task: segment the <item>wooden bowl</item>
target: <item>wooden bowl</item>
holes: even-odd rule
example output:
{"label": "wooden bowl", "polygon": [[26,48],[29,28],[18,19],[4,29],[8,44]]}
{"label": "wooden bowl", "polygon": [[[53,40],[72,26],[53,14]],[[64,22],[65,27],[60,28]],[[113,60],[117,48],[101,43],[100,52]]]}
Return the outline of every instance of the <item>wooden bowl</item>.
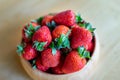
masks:
{"label": "wooden bowl", "polygon": [[99,43],[98,38],[95,32],[95,47],[91,58],[84,67],[85,68],[83,68],[79,71],[73,73],[67,74],[63,74],[59,75],[47,73],[40,71],[36,69],[34,69],[32,68],[30,63],[27,61],[21,56],[20,57],[21,62],[25,70],[28,74],[33,80],[83,80],[84,78],[85,77],[89,75],[91,71],[93,71],[96,66],[97,60],[98,60],[99,52]]}

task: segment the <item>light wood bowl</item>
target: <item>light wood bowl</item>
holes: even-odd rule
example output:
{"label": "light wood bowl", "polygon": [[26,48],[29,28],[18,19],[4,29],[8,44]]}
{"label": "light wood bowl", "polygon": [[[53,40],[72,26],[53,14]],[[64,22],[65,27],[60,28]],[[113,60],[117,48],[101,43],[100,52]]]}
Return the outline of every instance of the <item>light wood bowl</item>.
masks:
{"label": "light wood bowl", "polygon": [[95,32],[95,47],[91,58],[87,63],[82,70],[72,73],[68,74],[63,74],[59,75],[46,73],[38,70],[37,69],[33,69],[31,66],[31,64],[22,57],[20,55],[20,59],[23,66],[25,70],[28,74],[33,80],[83,80],[84,78],[85,77],[89,75],[91,71],[93,71],[96,66],[97,68],[97,65],[96,65],[99,55],[99,42],[98,37]]}

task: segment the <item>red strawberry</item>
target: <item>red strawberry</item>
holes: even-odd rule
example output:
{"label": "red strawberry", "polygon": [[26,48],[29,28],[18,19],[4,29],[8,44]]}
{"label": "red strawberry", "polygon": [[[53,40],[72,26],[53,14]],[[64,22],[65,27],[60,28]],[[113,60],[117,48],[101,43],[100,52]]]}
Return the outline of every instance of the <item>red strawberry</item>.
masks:
{"label": "red strawberry", "polygon": [[27,44],[23,51],[22,56],[27,60],[31,60],[37,57],[37,52],[32,46],[32,44]]}
{"label": "red strawberry", "polygon": [[[71,26],[71,30],[74,28],[81,27],[77,24],[73,24],[75,25]],[[70,33],[69,38],[71,38],[71,34]]]}
{"label": "red strawberry", "polygon": [[55,38],[59,38],[61,34],[65,34],[70,30],[67,26],[61,25],[57,26],[56,27],[52,32],[52,36],[55,40]]}
{"label": "red strawberry", "polygon": [[86,50],[92,53],[94,49],[94,43],[92,41],[88,44],[88,49]]}
{"label": "red strawberry", "polygon": [[62,12],[61,12],[55,15],[53,19],[55,22],[62,25],[71,26],[75,23],[75,15],[73,11],[71,10],[67,10]]}
{"label": "red strawberry", "polygon": [[47,15],[46,17],[45,15],[42,21],[42,25],[46,25],[48,23],[52,21],[53,17],[52,15]]}
{"label": "red strawberry", "polygon": [[77,24],[75,24],[71,27],[74,28],[81,27]]}
{"label": "red strawberry", "polygon": [[64,60],[64,57],[62,55],[61,58],[59,65],[58,63],[58,66],[52,68],[53,73],[58,74],[63,74],[62,68]]}
{"label": "red strawberry", "polygon": [[71,47],[74,49],[78,48],[80,46],[84,46],[87,50],[88,48],[88,43],[91,42],[92,38],[92,35],[90,31],[84,28],[80,27],[76,27],[72,29],[71,36],[71,42],[70,40],[71,44]]}
{"label": "red strawberry", "polygon": [[33,22],[31,22],[31,23],[24,27],[22,31],[22,37],[24,41],[25,42],[29,42],[30,41],[33,34],[35,30],[34,29],[34,28],[39,26],[37,23]]}
{"label": "red strawberry", "polygon": [[43,46],[46,47],[51,43],[52,39],[51,33],[48,27],[47,26],[43,26],[37,30],[34,34],[32,38],[33,43],[34,42],[37,41],[38,42],[42,42],[47,43]]}
{"label": "red strawberry", "polygon": [[35,63],[38,70],[43,71],[47,71],[48,69],[48,67],[43,66],[41,63],[41,59],[39,57],[36,61],[36,63]]}
{"label": "red strawberry", "polygon": [[64,73],[70,73],[75,72],[82,69],[85,65],[86,63],[86,59],[81,57],[80,56],[78,52],[76,51],[71,51],[66,57],[65,61],[63,65],[62,70]]}
{"label": "red strawberry", "polygon": [[49,48],[45,50],[41,53],[41,60],[43,65],[47,67],[55,67],[59,64],[60,60],[60,57],[61,55],[59,50],[57,50],[55,54],[52,53],[52,49],[50,48]]}

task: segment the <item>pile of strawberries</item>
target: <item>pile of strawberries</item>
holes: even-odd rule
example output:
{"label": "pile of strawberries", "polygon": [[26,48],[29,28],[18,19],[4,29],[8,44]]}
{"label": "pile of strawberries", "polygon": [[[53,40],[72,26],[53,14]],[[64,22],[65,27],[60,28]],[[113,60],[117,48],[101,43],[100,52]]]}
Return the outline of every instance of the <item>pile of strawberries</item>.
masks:
{"label": "pile of strawberries", "polygon": [[21,44],[17,46],[17,51],[19,55],[30,62],[32,67],[41,71],[54,74],[65,74],[75,72],[80,70],[85,66],[87,62],[90,58],[93,52],[94,48],[94,32],[95,28],[92,28],[91,24],[83,20],[79,14],[76,15],[72,10],[68,10],[55,14],[49,14],[41,17],[35,20],[32,20],[31,22],[24,26],[23,30],[22,31],[22,40]]}

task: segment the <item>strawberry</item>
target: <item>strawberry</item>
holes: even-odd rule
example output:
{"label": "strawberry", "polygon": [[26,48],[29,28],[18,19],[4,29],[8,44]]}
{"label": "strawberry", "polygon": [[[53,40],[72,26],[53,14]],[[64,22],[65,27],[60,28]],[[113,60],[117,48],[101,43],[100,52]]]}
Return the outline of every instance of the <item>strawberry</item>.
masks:
{"label": "strawberry", "polygon": [[34,42],[34,47],[39,51],[41,51],[51,43],[52,39],[51,33],[48,27],[47,26],[43,26],[37,30],[34,34],[32,38],[33,44]]}
{"label": "strawberry", "polygon": [[31,24],[28,24],[23,28],[22,33],[22,37],[24,41],[24,42],[28,42],[32,40],[31,39],[34,33],[37,29],[39,27],[40,27],[37,23],[33,22],[29,23]]}
{"label": "strawberry", "polygon": [[88,45],[88,49],[87,50],[92,53],[94,49],[94,42],[92,40]]}
{"label": "strawberry", "polygon": [[71,31],[68,27],[63,25],[60,25],[56,27],[52,32],[52,36],[55,42],[55,45],[57,49],[65,48],[69,48],[70,50],[70,45],[69,36],[71,32]]}
{"label": "strawberry", "polygon": [[61,56],[59,49],[58,51],[57,49],[55,54],[52,53],[52,49],[50,48],[47,49],[43,51],[42,50],[41,56],[41,60],[42,64],[46,67],[55,67],[59,64],[60,60],[60,56]]}
{"label": "strawberry", "polygon": [[75,72],[82,69],[85,65],[87,61],[86,62],[86,58],[90,58],[90,53],[83,47],[78,47],[76,52],[75,50],[74,50],[69,53],[68,54],[65,59],[62,69],[63,72],[66,73],[70,73]]}
{"label": "strawberry", "polygon": [[60,63],[59,62],[58,66],[52,68],[52,72],[56,74],[63,74],[62,68],[64,60],[64,58],[65,57],[61,56]]}
{"label": "strawberry", "polygon": [[73,11],[71,10],[68,10],[61,12],[57,14],[53,17],[53,20],[58,24],[69,26],[72,26],[75,22],[75,15]]}
{"label": "strawberry", "polygon": [[42,21],[42,25],[45,25],[52,21],[53,17],[52,15],[48,15],[44,16],[44,17]]}
{"label": "strawberry", "polygon": [[48,69],[48,67],[43,66],[41,63],[41,59],[38,57],[35,64],[38,70],[43,71],[47,71]]}
{"label": "strawberry", "polygon": [[31,46],[33,45],[29,43],[27,44],[26,45],[26,46],[22,44],[17,46],[17,52],[21,55],[22,55],[24,59],[29,60],[31,60],[37,57],[37,51]]}
{"label": "strawberry", "polygon": [[70,30],[67,26],[61,25],[57,26],[56,27],[52,32],[52,36],[55,40],[55,38],[59,38],[61,34],[65,34]]}
{"label": "strawberry", "polygon": [[86,59],[79,56],[78,52],[76,51],[71,51],[67,56],[63,65],[62,70],[64,73],[70,73],[75,72],[82,69],[85,65],[86,63]]}
{"label": "strawberry", "polygon": [[72,29],[71,36],[71,42],[70,40],[71,44],[71,47],[74,49],[78,48],[80,46],[84,46],[87,50],[88,48],[88,46],[87,46],[90,41],[91,43],[92,37],[92,33],[88,30],[84,28],[80,27],[76,27]]}

